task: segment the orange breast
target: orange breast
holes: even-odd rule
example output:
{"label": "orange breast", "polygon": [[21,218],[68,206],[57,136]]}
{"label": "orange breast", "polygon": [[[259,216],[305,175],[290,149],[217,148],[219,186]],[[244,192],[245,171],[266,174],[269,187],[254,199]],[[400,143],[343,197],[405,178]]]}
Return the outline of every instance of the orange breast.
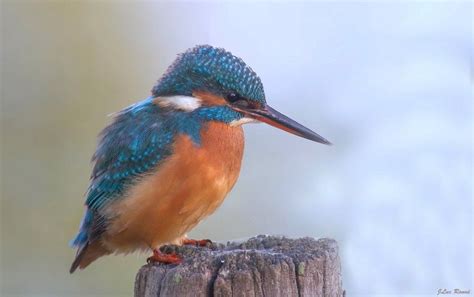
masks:
{"label": "orange breast", "polygon": [[178,136],[174,146],[174,154],[159,166],[156,173],[143,178],[140,182],[131,188],[126,198],[112,206],[109,210],[113,218],[107,232],[104,236],[104,242],[109,249],[120,252],[128,252],[138,249],[158,247],[164,243],[175,242],[204,218],[216,210],[235,183],[239,175],[244,145],[243,132],[241,127],[231,127],[227,124],[216,122],[210,122],[201,130],[201,145],[197,147],[187,135]]}

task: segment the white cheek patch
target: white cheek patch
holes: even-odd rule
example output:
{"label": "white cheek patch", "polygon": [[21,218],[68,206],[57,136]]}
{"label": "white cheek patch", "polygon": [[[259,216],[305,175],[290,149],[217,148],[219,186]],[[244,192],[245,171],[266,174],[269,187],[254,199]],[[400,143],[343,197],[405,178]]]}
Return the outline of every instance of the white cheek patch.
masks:
{"label": "white cheek patch", "polygon": [[254,119],[246,117],[244,117],[238,120],[235,120],[231,122],[230,121],[230,126],[239,126],[243,124],[250,123],[257,123],[258,121]]}
{"label": "white cheek patch", "polygon": [[189,96],[168,96],[164,97],[158,97],[154,99],[155,103],[160,106],[163,107],[170,107],[172,108],[190,112],[200,107],[201,105],[201,100],[195,97]]}

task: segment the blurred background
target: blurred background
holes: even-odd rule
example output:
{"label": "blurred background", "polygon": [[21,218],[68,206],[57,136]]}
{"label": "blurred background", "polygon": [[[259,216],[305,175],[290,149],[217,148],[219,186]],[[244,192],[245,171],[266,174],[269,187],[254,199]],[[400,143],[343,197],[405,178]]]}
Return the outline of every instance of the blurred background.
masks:
{"label": "blurred background", "polygon": [[354,2],[244,3],[191,2],[187,3],[92,2],[8,2],[2,1],[1,130],[1,296],[131,296],[135,274],[147,255],[102,258],[84,271],[69,275],[68,269],[75,253],[67,244],[75,234],[83,212],[82,204],[91,168],[89,161],[96,144],[96,135],[109,121],[107,115],[148,96],[151,88],[177,54],[197,44],[210,44],[228,49],[248,63],[262,78],[268,100],[274,107],[302,122],[333,142],[331,147],[316,144],[264,125],[246,125],[246,150],[240,180],[221,208],[192,232],[191,237],[225,241],[260,234],[283,234],[289,236],[331,237],[338,240],[341,251],[344,287],[349,296],[404,295],[435,295],[439,289],[472,289],[473,178],[472,17],[472,4],[468,2]]}

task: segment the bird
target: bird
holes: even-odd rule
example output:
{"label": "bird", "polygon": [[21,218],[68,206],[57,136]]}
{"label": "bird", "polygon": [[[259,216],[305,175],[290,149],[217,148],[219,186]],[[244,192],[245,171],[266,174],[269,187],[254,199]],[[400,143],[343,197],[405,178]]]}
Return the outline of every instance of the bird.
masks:
{"label": "bird", "polygon": [[73,273],[77,268],[83,269],[100,257],[112,254],[125,254],[137,251],[152,251],[152,256],[147,260],[168,264],[178,264],[183,260],[179,255],[162,253],[159,248],[166,244],[186,244],[205,245],[207,240],[190,240],[186,234],[219,207],[238,179],[244,150],[244,136],[242,125],[246,123],[261,122],[315,142],[330,145],[328,140],[272,108],[267,103],[261,79],[244,61],[225,49],[207,45],[198,45],[180,54],[153,87],[150,96],[114,114],[110,124],[100,132],[96,150],[92,158],[93,167],[89,186],[85,195],[85,211],[77,234],[71,242],[72,247],[78,249],[69,272]]}

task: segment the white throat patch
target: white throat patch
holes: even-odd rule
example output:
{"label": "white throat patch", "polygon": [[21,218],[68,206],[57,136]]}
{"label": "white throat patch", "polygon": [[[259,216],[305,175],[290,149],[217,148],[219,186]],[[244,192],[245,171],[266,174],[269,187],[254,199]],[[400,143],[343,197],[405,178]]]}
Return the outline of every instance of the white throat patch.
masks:
{"label": "white throat patch", "polygon": [[258,121],[254,119],[246,117],[244,117],[238,120],[235,120],[231,122],[230,121],[230,126],[239,126],[243,124],[250,123],[257,123]]}
{"label": "white throat patch", "polygon": [[172,108],[190,112],[200,107],[201,105],[201,100],[198,98],[190,96],[167,96],[163,97],[158,97],[154,99],[154,102],[158,105],[162,107],[170,107]]}

